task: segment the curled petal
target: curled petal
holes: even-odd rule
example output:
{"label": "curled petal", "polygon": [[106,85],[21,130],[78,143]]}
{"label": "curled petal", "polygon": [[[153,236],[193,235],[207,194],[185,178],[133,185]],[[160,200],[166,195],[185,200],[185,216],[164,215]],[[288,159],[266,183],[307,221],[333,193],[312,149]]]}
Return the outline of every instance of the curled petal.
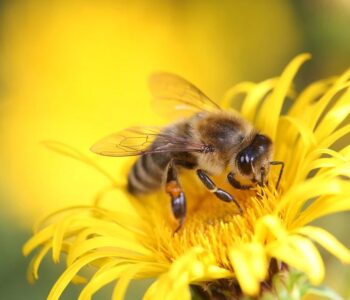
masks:
{"label": "curled petal", "polygon": [[342,244],[332,235],[327,231],[321,228],[316,227],[312,226],[307,226],[296,229],[296,232],[300,234],[304,235],[313,240],[317,242],[336,257],[340,259],[344,263],[350,263],[350,250],[348,249]]}

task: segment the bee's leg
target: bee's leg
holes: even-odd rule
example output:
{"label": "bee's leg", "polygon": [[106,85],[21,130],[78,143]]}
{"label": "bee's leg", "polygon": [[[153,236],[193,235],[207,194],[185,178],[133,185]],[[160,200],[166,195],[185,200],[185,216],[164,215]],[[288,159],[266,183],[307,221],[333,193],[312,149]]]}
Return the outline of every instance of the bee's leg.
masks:
{"label": "bee's leg", "polygon": [[235,200],[233,196],[224,190],[221,190],[223,189],[217,187],[215,183],[210,179],[209,175],[204,172],[203,170],[199,169],[198,168],[197,173],[198,177],[208,190],[221,200],[225,201],[226,202],[234,202],[235,204],[238,208],[242,215],[243,211],[241,207],[237,201]]}
{"label": "bee's leg", "polygon": [[234,176],[235,176],[234,173],[230,172],[227,176],[227,178],[229,182],[234,188],[242,190],[248,190],[252,188],[254,186],[248,185],[242,185],[240,182],[236,180]]}
{"label": "bee's leg", "polygon": [[166,181],[165,189],[166,193],[170,195],[171,201],[171,205],[173,214],[176,219],[179,220],[179,225],[174,233],[176,233],[182,226],[184,222],[186,213],[186,200],[185,195],[183,191],[179,182],[175,165],[173,159],[168,165]]}
{"label": "bee's leg", "polygon": [[281,178],[282,178],[282,176],[284,169],[284,162],[282,161],[271,161],[270,164],[273,165],[279,165],[281,166],[279,174],[275,188],[277,189],[275,190],[278,190]]}

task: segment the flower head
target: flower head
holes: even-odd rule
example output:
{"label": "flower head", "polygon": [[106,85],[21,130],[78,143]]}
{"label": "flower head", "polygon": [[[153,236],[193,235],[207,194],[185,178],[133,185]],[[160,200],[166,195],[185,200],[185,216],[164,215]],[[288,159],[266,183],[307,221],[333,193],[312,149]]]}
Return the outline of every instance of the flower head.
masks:
{"label": "flower head", "polygon": [[[233,294],[257,295],[276,272],[286,265],[304,272],[314,284],[320,283],[325,275],[324,264],[314,243],[318,243],[345,263],[350,263],[350,252],[324,229],[308,225],[312,221],[327,214],[350,209],[349,171],[350,167],[350,148],[338,143],[350,130],[347,118],[350,112],[350,70],[340,76],[312,83],[299,93],[292,89],[293,79],[301,64],[310,57],[305,54],[297,57],[288,65],[280,77],[257,83],[246,82],[239,84],[229,91],[221,106],[231,111],[231,103],[237,94],[243,93],[245,97],[242,105],[239,109],[241,115],[254,124],[258,130],[269,136],[274,142],[274,159],[284,162],[285,167],[279,190],[274,189],[279,173],[278,167],[272,167],[268,185],[251,191],[235,190],[219,178],[218,182],[233,194],[243,209],[243,215],[237,214],[237,207],[229,203],[220,202],[201,186],[191,173],[185,174],[181,178],[188,201],[188,211],[185,224],[182,229],[174,234],[177,222],[172,218],[168,197],[161,191],[143,199],[135,199],[120,188],[112,192],[116,194],[113,202],[101,200],[90,206],[69,208],[42,222],[35,230],[34,235],[24,246],[25,256],[39,247],[30,267],[30,277],[37,278],[40,261],[51,249],[53,261],[59,261],[61,252],[66,254],[67,267],[50,292],[49,299],[57,299],[70,282],[86,282],[79,299],[90,299],[96,291],[112,281],[117,281],[113,295],[116,300],[122,298],[131,279],[156,277],[157,279],[146,292],[145,299],[190,299],[189,284],[198,286],[210,292],[220,292],[220,284],[228,284]],[[80,270],[89,265],[95,266],[96,272],[88,278],[79,275]]]}

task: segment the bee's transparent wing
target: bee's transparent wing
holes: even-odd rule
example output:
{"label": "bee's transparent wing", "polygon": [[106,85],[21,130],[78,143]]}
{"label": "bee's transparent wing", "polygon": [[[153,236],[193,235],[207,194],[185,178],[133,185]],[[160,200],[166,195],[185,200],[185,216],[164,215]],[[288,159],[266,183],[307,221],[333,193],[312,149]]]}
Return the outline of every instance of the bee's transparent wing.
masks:
{"label": "bee's transparent wing", "polygon": [[[91,151],[101,155],[118,157],[129,156],[134,156],[153,153],[172,152],[202,152],[206,149],[206,145],[194,143],[183,137],[161,132],[159,128],[153,127],[132,127],[105,137],[96,143],[91,147]],[[153,142],[157,139],[156,143]]]}
{"label": "bee's transparent wing", "polygon": [[163,73],[156,73],[151,76],[149,82],[149,86],[154,99],[153,105],[158,112],[165,114],[168,116],[175,116],[180,115],[185,116],[202,111],[216,111],[221,110],[220,106],[209,98],[198,88],[183,78],[175,74],[162,72]]}

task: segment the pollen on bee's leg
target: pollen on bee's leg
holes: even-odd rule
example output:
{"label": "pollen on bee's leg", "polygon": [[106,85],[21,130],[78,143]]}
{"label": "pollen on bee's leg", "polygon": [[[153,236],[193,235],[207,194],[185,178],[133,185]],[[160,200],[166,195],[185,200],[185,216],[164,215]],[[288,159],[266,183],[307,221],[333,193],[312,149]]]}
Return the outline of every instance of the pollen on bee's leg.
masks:
{"label": "pollen on bee's leg", "polygon": [[168,182],[167,182],[165,186],[165,191],[170,195],[171,201],[171,206],[172,212],[174,216],[178,221],[179,219],[179,225],[175,231],[174,234],[181,228],[184,222],[185,217],[186,213],[186,197],[179,184],[176,180],[172,180]]}
{"label": "pollen on bee's leg", "polygon": [[165,186],[165,190],[167,194],[169,194],[172,198],[176,198],[179,197],[179,196],[182,191],[182,190],[177,181],[173,180],[167,182]]}

